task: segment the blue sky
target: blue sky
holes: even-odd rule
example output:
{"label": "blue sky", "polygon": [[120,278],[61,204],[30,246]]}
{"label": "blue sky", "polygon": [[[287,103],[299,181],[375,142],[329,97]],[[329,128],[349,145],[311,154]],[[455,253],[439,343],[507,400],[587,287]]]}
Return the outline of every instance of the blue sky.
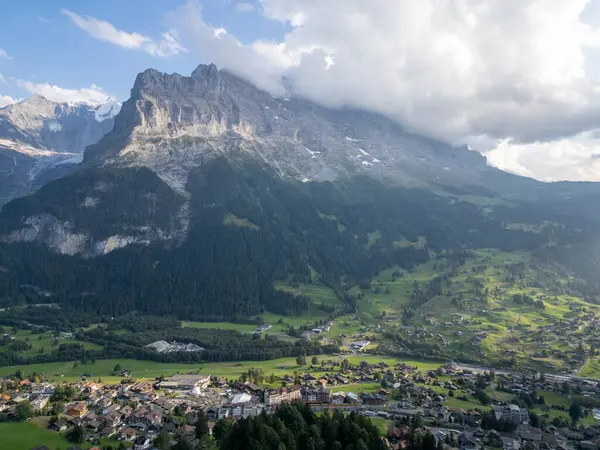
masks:
{"label": "blue sky", "polygon": [[[23,81],[30,81],[33,85],[48,84],[75,90],[95,85],[121,100],[126,99],[137,73],[151,67],[161,71],[188,74],[202,61],[196,52],[183,51],[167,56],[152,55],[143,50],[126,48],[93,36],[75,24],[67,12],[83,17],[89,16],[112,24],[116,29],[145,36],[157,42],[161,40],[161,34],[173,29],[169,14],[183,4],[184,0],[113,0],[91,1],[69,0],[32,0],[7,2],[1,6],[3,25],[0,29],[0,47],[8,57],[0,57],[0,73],[6,82],[0,84],[0,95],[16,98],[28,97],[32,93],[23,87]],[[257,3],[219,0],[201,1],[204,20],[216,28],[224,27],[233,32],[244,43],[259,38],[280,39],[284,31],[284,24],[265,19],[249,6]],[[180,44],[187,49],[186,44]]]}

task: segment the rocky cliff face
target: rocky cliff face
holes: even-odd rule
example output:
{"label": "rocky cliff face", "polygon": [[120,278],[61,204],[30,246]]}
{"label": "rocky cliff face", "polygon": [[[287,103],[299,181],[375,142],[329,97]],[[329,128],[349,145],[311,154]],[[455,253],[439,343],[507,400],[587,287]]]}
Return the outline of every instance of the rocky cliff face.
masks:
{"label": "rocky cliff face", "polygon": [[407,186],[456,185],[482,185],[491,172],[499,172],[487,166],[482,156],[465,148],[454,149],[444,144],[407,133],[397,124],[379,115],[355,110],[330,110],[300,99],[292,98],[275,98],[250,84],[212,65],[201,65],[189,76],[163,74],[155,70],[148,70],[138,76],[129,98],[116,118],[114,130],[86,151],[85,164],[93,165],[148,166],[175,189],[184,189],[189,170],[218,155],[223,155],[231,160],[251,158],[259,160],[274,168],[281,176],[302,181],[322,181],[359,173],[365,173]]}
{"label": "rocky cliff face", "polygon": [[0,109],[0,201],[0,205],[13,197],[23,195],[44,182],[62,175],[66,169],[81,161],[83,152],[86,146],[96,143],[112,128],[115,116],[120,109],[120,104],[114,99],[110,98],[103,104],[99,105],[56,103],[37,94],[26,101]]}
{"label": "rocky cliff face", "polygon": [[[222,156],[234,167],[249,162],[271,169],[282,178],[293,182],[330,181],[365,174],[394,185],[440,189],[488,189],[491,180],[522,180],[488,166],[482,156],[465,148],[453,148],[445,144],[408,133],[397,124],[384,117],[364,111],[328,109],[298,98],[275,98],[250,84],[212,65],[201,65],[189,76],[171,75],[149,70],[139,74],[127,100],[114,120],[114,127],[95,144],[86,148],[82,169],[96,170],[148,168],[159,177],[181,201],[179,208],[170,212],[174,225],[167,231],[157,226],[150,213],[147,222],[136,225],[150,231],[131,233],[128,227],[101,238],[95,237],[84,227],[73,228],[69,221],[44,207],[29,208],[20,218],[20,226],[2,237],[7,242],[36,241],[60,253],[96,256],[133,243],[145,244],[158,240],[181,240],[186,234],[190,218],[189,175],[196,169]],[[22,146],[33,146],[42,141],[54,146],[53,152],[64,154],[76,144],[97,138],[102,133],[90,125],[74,134],[62,137],[50,135],[68,129],[66,118],[60,131],[57,117],[86,117],[93,113],[62,105],[51,105],[46,100],[38,98],[20,107],[21,113],[10,109],[14,134],[23,131]],[[72,205],[85,205],[86,198],[77,198]],[[105,210],[106,200],[100,200],[98,211]],[[109,119],[98,122],[94,114],[93,122],[109,125]],[[153,194],[151,188],[139,198]]]}

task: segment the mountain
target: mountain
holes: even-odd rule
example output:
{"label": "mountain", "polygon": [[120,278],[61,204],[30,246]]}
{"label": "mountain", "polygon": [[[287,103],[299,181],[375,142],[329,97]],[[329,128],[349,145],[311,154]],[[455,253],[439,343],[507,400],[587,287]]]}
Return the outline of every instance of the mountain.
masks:
{"label": "mountain", "polygon": [[[44,185],[35,194],[6,203],[0,215],[0,306],[40,300],[23,286],[36,286],[36,292],[50,292],[55,301],[89,313],[115,315],[133,311],[200,319],[241,319],[267,311],[289,314],[307,309],[308,299],[274,287],[277,282],[307,283],[315,279],[332,289],[350,310],[356,300],[349,290],[393,266],[409,270],[435,256],[462,261],[466,251],[485,248],[527,253],[539,266],[569,274],[564,289],[593,299],[600,291],[597,274],[600,269],[600,213],[591,207],[600,193],[598,185],[591,183],[544,184],[492,168],[481,154],[409,133],[387,118],[369,112],[347,109],[331,110],[299,98],[275,98],[214,65],[200,66],[189,77],[148,70],[137,76],[130,96],[114,119],[112,130],[86,149],[82,164],[72,173]],[[34,145],[41,135],[23,129],[22,145]]]}
{"label": "mountain", "polygon": [[220,71],[213,65],[200,65],[189,78],[177,74],[169,75],[150,69],[137,77],[129,99],[124,103],[122,113],[116,119],[115,130],[86,152],[85,165],[144,166],[150,168],[175,189],[184,189],[190,169],[218,156],[224,156],[231,160],[250,159],[260,161],[271,167],[282,177],[303,181],[329,181],[355,174],[364,174],[410,187],[460,186],[464,189],[474,186],[488,186],[490,177],[517,179],[488,166],[484,157],[465,148],[452,148],[445,144],[405,132],[398,124],[376,114],[354,110],[331,110],[301,99],[289,98],[275,98],[225,71]]}
{"label": "mountain", "polygon": [[0,183],[0,205],[10,199],[27,193],[36,187],[63,174],[75,164],[81,161],[84,147],[98,142],[102,136],[112,129],[114,118],[120,110],[120,104],[115,98],[108,98],[103,104],[73,104],[53,102],[39,95],[35,95],[27,100],[0,109],[0,171],[2,175]]}

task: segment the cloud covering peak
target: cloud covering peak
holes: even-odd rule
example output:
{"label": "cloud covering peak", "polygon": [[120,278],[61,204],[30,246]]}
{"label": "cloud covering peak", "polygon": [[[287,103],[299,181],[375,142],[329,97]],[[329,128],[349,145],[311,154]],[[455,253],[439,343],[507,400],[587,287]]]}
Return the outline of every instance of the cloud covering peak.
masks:
{"label": "cloud covering peak", "polygon": [[[498,158],[498,152],[490,152],[490,161],[500,167],[544,179],[566,179],[580,177],[600,180],[600,166],[582,171],[578,165],[592,160],[589,133],[596,129],[600,110],[600,86],[592,57],[600,46],[600,29],[592,25],[596,19],[591,0],[523,0],[516,2],[501,0],[405,0],[400,2],[385,0],[261,0],[264,19],[282,22],[290,29],[281,40],[242,42],[223,27],[215,28],[204,20],[201,5],[191,1],[173,13],[171,17],[188,45],[201,60],[213,62],[278,96],[289,89],[295,94],[332,107],[347,105],[382,113],[398,121],[409,129],[453,143],[469,143],[483,152],[510,147],[512,158]],[[573,169],[565,166],[562,172],[542,173],[545,169],[532,166],[531,155],[545,155],[553,145],[570,146],[572,137],[587,133],[567,153],[576,152],[580,157],[572,159]]]}

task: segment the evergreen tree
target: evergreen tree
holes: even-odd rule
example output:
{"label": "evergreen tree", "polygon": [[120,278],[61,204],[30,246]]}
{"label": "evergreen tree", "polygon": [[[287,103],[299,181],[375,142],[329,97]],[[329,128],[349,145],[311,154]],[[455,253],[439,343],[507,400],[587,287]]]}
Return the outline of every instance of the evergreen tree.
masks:
{"label": "evergreen tree", "polygon": [[203,410],[198,413],[197,421],[195,427],[195,436],[200,440],[206,436],[208,436],[209,431],[208,424],[208,420],[207,416]]}

